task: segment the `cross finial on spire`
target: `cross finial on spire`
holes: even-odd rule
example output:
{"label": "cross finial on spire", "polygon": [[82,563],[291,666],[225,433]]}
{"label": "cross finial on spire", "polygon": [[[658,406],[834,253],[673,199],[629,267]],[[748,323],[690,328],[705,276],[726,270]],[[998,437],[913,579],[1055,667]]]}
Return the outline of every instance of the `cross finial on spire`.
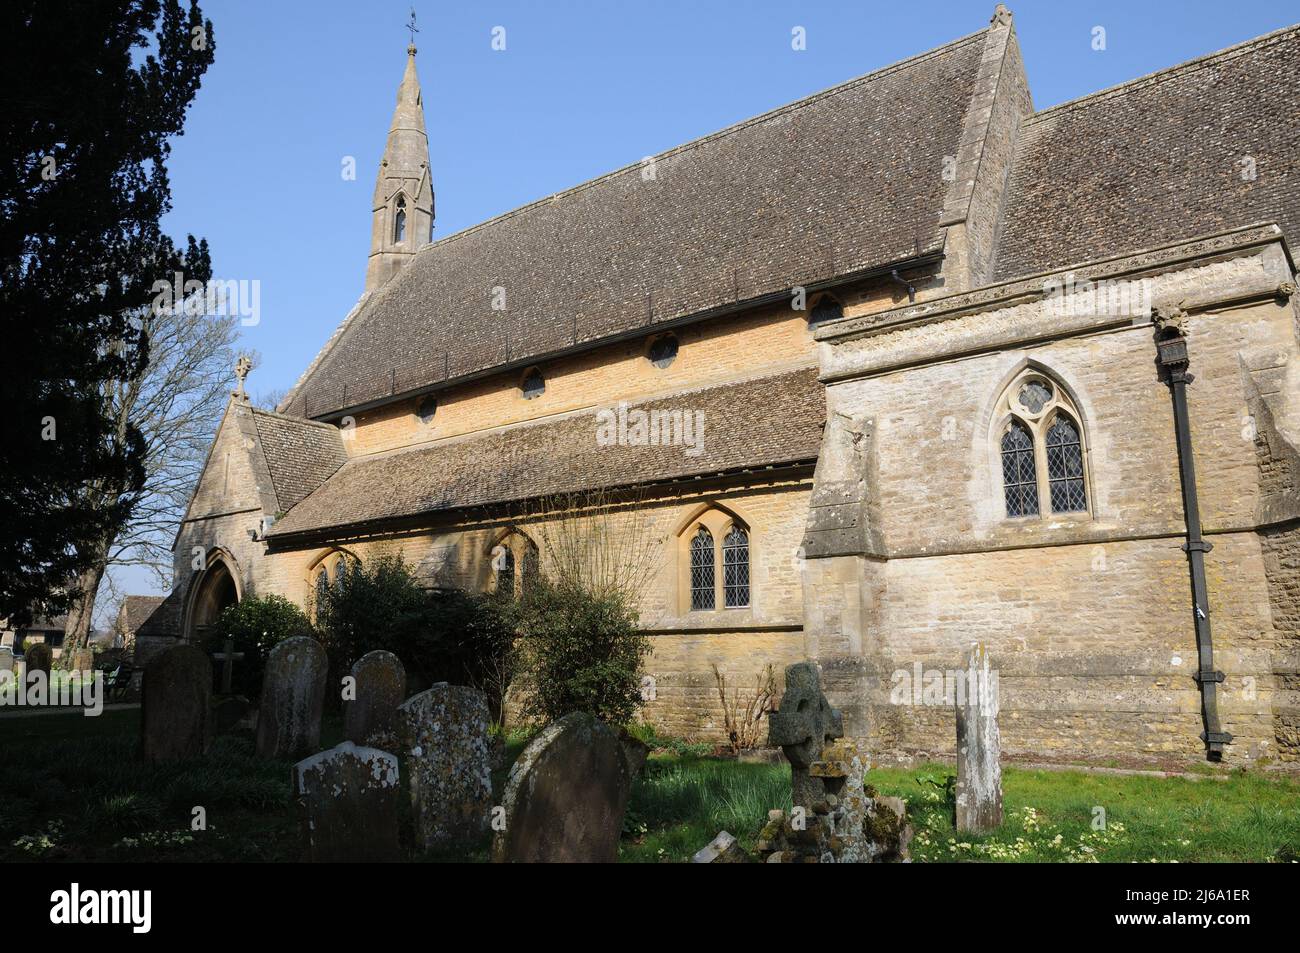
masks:
{"label": "cross finial on spire", "polygon": [[253,362],[249,356],[241,354],[235,364],[235,373],[238,381],[237,388],[233,395],[241,399],[246,399],[246,395],[244,389],[245,380],[248,374],[252,370]]}
{"label": "cross finial on spire", "polygon": [[410,33],[410,42],[408,46],[408,55],[414,55],[417,51],[414,42],[414,34],[420,31],[416,25],[416,13],[413,5],[410,10],[409,20],[406,27]]}

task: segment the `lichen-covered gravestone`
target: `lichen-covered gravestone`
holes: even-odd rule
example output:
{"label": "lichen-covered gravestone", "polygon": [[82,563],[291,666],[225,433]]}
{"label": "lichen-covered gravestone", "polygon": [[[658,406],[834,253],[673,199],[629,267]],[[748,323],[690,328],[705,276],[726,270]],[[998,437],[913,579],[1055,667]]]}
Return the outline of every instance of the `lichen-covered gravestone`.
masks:
{"label": "lichen-covered gravestone", "polygon": [[296,636],[278,643],[269,653],[264,673],[256,736],[256,753],[262,757],[276,759],[298,758],[315,751],[319,745],[320,727],[328,667],[325,650],[316,640],[306,636]]}
{"label": "lichen-covered gravestone", "polygon": [[956,700],[957,778],[955,793],[955,819],[957,831],[985,834],[1001,826],[1003,817],[1001,788],[998,677],[992,668],[986,647],[976,643],[968,650],[966,658],[966,677]]}
{"label": "lichen-covered gravestone", "polygon": [[42,642],[33,644],[24,651],[26,677],[30,678],[37,671],[43,672],[48,683],[53,658],[52,651],[48,645]]}
{"label": "lichen-covered gravestone", "polygon": [[200,757],[207,751],[212,736],[210,712],[212,675],[211,664],[206,654],[194,646],[182,644],[170,647],[153,657],[145,669],[142,686],[142,752],[146,761],[165,762]]}
{"label": "lichen-covered gravestone", "polygon": [[406,686],[406,675],[401,662],[392,652],[376,650],[366,654],[352,666],[355,697],[344,701],[344,734],[347,739],[358,744],[380,744],[388,747],[396,736],[398,721],[398,709],[405,698]]}
{"label": "lichen-covered gravestone", "polygon": [[791,765],[793,810],[788,818],[783,810],[772,811],[755,847],[767,862],[861,863],[905,860],[912,833],[906,821],[904,804],[898,799],[881,798],[865,785],[866,761],[853,741],[842,738],[842,716],[821,693],[819,672],[813,662],[791,664],[785,671],[785,690],[778,710],[769,716],[769,743],[782,746]]}
{"label": "lichen-covered gravestone", "polygon": [[632,779],[626,755],[617,732],[588,713],[571,713],[552,724],[531,741],[510,770],[503,799],[504,829],[496,832],[492,850],[494,862],[615,862]]}
{"label": "lichen-covered gravestone", "polygon": [[400,733],[404,745],[417,840],[425,849],[438,849],[477,841],[487,832],[492,804],[488,732],[490,719],[486,694],[470,687],[439,683],[407,700],[399,708]]}
{"label": "lichen-covered gravestone", "polygon": [[399,859],[398,832],[399,767],[397,757],[387,752],[346,741],[336,747],[313,755],[295,765],[293,771],[293,789],[308,860],[314,862],[385,862]]}

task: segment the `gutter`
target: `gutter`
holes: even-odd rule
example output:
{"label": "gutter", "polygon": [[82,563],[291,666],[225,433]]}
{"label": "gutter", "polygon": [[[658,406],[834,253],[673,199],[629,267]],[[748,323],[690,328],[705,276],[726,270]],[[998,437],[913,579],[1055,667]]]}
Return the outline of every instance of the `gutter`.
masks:
{"label": "gutter", "polygon": [[1202,536],[1186,390],[1195,378],[1188,371],[1190,363],[1186,337],[1186,313],[1179,307],[1154,309],[1158,363],[1172,396],[1184,514],[1187,529],[1184,550],[1187,554],[1191,579],[1192,609],[1198,655],[1198,668],[1194,676],[1200,689],[1204,730],[1200,736],[1205,745],[1207,760],[1221,762],[1224,746],[1232,742],[1233,736],[1222,729],[1217,708],[1216,686],[1225,680],[1224,673],[1215,669],[1211,634],[1210,611],[1203,555],[1214,548]]}

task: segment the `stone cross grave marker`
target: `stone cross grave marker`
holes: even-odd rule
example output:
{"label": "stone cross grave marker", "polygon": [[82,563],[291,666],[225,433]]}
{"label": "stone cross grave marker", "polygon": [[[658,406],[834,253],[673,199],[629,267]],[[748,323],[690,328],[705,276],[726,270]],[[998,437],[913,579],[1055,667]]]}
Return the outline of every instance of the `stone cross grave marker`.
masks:
{"label": "stone cross grave marker", "polygon": [[213,659],[222,663],[222,694],[229,695],[232,691],[233,669],[234,662],[241,661],[245,658],[245,652],[234,652],[234,640],[228,637],[224,642],[223,651],[212,655]]}
{"label": "stone cross grave marker", "polygon": [[841,712],[831,707],[821,690],[818,670],[812,662],[800,662],[787,667],[785,674],[785,690],[778,710],[769,715],[769,744],[782,747],[791,765],[793,803],[807,809],[825,797],[824,780],[809,773],[810,765],[820,760],[822,750],[827,743],[843,736],[843,721]]}

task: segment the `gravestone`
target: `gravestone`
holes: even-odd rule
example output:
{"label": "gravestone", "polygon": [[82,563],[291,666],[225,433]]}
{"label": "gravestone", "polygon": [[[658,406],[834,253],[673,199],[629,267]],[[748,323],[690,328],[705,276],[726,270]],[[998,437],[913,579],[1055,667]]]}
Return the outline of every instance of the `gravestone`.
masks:
{"label": "gravestone", "polygon": [[211,739],[210,707],[212,675],[211,664],[206,654],[194,646],[182,644],[170,647],[155,656],[145,669],[142,686],[142,753],[147,762],[167,762],[199,757],[206,753]]}
{"label": "gravestone", "polygon": [[632,780],[627,758],[617,731],[587,713],[570,713],[549,726],[529,743],[510,770],[502,803],[505,827],[494,835],[493,862],[615,862]]}
{"label": "gravestone", "polygon": [[821,690],[818,668],[811,661],[789,665],[785,671],[785,689],[778,710],[769,714],[769,745],[782,747],[791,765],[793,804],[808,808],[825,795],[825,784],[821,778],[810,774],[809,767],[820,758],[823,747],[830,741],[842,737],[843,721],[841,712],[831,707]]}
{"label": "gravestone", "polygon": [[376,650],[366,654],[352,666],[351,674],[355,681],[355,698],[344,701],[344,734],[347,739],[358,744],[383,743],[391,744],[396,735],[398,720],[398,709],[404,700],[406,691],[406,675],[401,662],[393,653],[383,650]]}
{"label": "gravestone", "polygon": [[734,836],[724,830],[719,833],[711,842],[692,856],[691,863],[749,863],[749,857],[741,847]]}
{"label": "gravestone", "polygon": [[52,651],[48,645],[42,642],[31,645],[25,652],[25,670],[28,678],[38,671],[43,672],[48,683],[53,658]]}
{"label": "gravestone", "polygon": [[315,751],[319,745],[320,727],[328,667],[325,650],[316,640],[306,636],[296,636],[278,643],[269,652],[264,672],[256,735],[256,752],[261,757],[276,759],[294,759]]}
{"label": "gravestone", "polygon": [[14,651],[9,647],[0,647],[0,673],[8,672],[12,673],[14,668]]}
{"label": "gravestone", "polygon": [[474,842],[487,832],[492,803],[488,733],[490,718],[486,694],[470,687],[439,683],[405,701],[398,709],[399,729],[407,754],[406,759],[417,840],[427,850]]}
{"label": "gravestone", "polygon": [[313,755],[295,765],[293,771],[293,787],[307,858],[313,862],[385,862],[399,859],[398,831],[399,769],[397,756],[375,748],[358,746],[347,740],[334,748]]}
{"label": "gravestone", "polygon": [[1003,819],[1001,786],[998,681],[997,672],[991,669],[990,659],[985,645],[975,644],[967,651],[965,679],[956,697],[957,770],[955,822],[957,830],[963,832],[986,833],[999,828]]}
{"label": "gravestone", "polygon": [[86,647],[77,650],[73,655],[72,660],[71,671],[80,672],[88,672],[93,670],[94,666],[94,656],[93,652],[90,648]]}
{"label": "gravestone", "polygon": [[842,738],[842,716],[822,694],[818,669],[809,661],[788,666],[785,673],[785,690],[778,710],[769,716],[769,744],[781,746],[791,764],[793,810],[788,816],[781,810],[772,811],[754,846],[767,862],[864,863],[906,860],[912,831],[906,821],[905,806],[899,799],[880,798],[864,782],[868,765],[854,741]]}

